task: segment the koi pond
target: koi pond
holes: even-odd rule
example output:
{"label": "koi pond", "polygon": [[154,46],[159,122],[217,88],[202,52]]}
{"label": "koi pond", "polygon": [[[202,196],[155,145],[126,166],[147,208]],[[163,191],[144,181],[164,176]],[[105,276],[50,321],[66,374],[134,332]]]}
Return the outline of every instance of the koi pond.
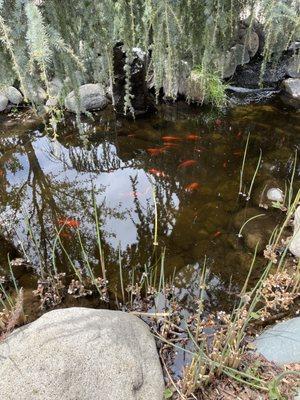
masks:
{"label": "koi pond", "polygon": [[[0,117],[0,163],[1,275],[8,274],[7,253],[10,258],[23,257],[30,263],[29,268],[14,267],[14,273],[20,287],[24,287],[26,312],[29,316],[37,303],[32,294],[39,276],[46,277],[48,271],[65,272],[69,282],[75,274],[70,264],[81,270],[88,264],[94,271],[95,276],[101,276],[95,216],[97,210],[103,255],[109,287],[116,299],[120,294],[120,264],[126,285],[136,275],[151,271],[154,265],[163,266],[166,279],[172,279],[179,299],[187,310],[191,307],[190,300],[198,289],[199,272],[205,262],[209,272],[208,300],[212,309],[227,309],[232,303],[234,294],[240,290],[249,271],[255,247],[258,242],[258,265],[253,274],[254,279],[259,276],[264,265],[262,251],[274,229],[284,217],[284,213],[266,198],[268,188],[279,188],[288,197],[291,179],[295,191],[299,186],[299,163],[295,166],[295,152],[300,146],[300,114],[273,104],[238,106],[221,115],[179,102],[171,105],[162,105],[153,117],[132,121],[117,119],[109,108],[90,119],[83,117],[82,133],[76,127],[75,118],[69,115],[59,128],[57,138],[43,129],[42,123],[24,112]],[[95,306],[95,299],[87,297],[70,300],[72,305]],[[247,218],[264,213],[244,226],[242,234],[237,236]],[[242,170],[247,137],[250,143]],[[240,189],[246,195],[250,192],[249,200],[239,193]]]}

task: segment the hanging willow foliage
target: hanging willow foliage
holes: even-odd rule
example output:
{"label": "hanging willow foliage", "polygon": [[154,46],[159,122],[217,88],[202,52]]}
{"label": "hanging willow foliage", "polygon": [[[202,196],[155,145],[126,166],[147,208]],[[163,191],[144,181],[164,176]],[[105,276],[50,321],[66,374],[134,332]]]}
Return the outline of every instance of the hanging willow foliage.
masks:
{"label": "hanging willow foliage", "polygon": [[[128,65],[132,57],[132,49],[137,46],[152,56],[148,69],[153,74],[154,86],[158,93],[164,81],[168,81],[167,96],[175,98],[177,94],[176,78],[184,60],[185,68],[189,71],[196,67],[214,74],[220,73],[220,68],[214,61],[229,48],[233,45],[239,22],[243,17],[248,18],[250,27],[256,17],[262,21],[265,33],[264,60],[263,69],[268,61],[279,56],[288,46],[291,40],[300,38],[299,0],[98,0],[0,0],[0,87],[17,82],[26,97],[32,89],[42,85],[49,95],[48,82],[55,76],[65,82],[66,90],[76,88],[83,82],[98,82],[106,85],[113,82],[113,46],[120,41],[124,44]],[[126,101],[130,109],[130,77],[128,73]]]}

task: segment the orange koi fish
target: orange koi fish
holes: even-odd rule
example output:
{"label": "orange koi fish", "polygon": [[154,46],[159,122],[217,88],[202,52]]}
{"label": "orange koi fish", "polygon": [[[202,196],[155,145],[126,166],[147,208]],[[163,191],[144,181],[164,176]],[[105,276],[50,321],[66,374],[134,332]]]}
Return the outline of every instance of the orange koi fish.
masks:
{"label": "orange koi fish", "polygon": [[178,144],[176,143],[168,142],[164,142],[164,147],[165,149],[174,148],[178,147]]}
{"label": "orange koi fish", "polygon": [[188,134],[187,136],[186,134],[186,139],[190,141],[195,141],[200,139],[201,138],[197,135],[193,134]]}
{"label": "orange koi fish", "polygon": [[189,167],[198,163],[197,162],[196,160],[186,160],[179,164],[178,168],[184,168]]}
{"label": "orange koi fish", "polygon": [[201,153],[207,150],[205,147],[201,147],[201,146],[195,149],[195,151],[199,153]]}
{"label": "orange koi fish", "polygon": [[147,151],[150,155],[155,156],[159,155],[160,154],[164,153],[165,149],[161,148],[148,148]]}
{"label": "orange koi fish", "polygon": [[148,172],[158,177],[166,177],[166,174],[162,171],[158,170],[154,168],[150,169],[149,168]]}
{"label": "orange koi fish", "polygon": [[213,236],[215,237],[219,237],[220,236],[222,232],[220,231],[216,231],[218,232],[215,232]]}
{"label": "orange koi fish", "polygon": [[194,182],[190,184],[189,184],[185,187],[185,191],[188,192],[192,192],[198,190],[200,186],[199,184],[200,183]]}
{"label": "orange koi fish", "polygon": [[59,225],[63,225],[71,228],[78,228],[80,226],[80,222],[74,219],[66,218],[64,219],[59,219],[58,221]]}
{"label": "orange koi fish", "polygon": [[72,237],[72,235],[68,232],[61,231],[59,234],[59,236],[64,238],[71,239]]}
{"label": "orange koi fish", "polygon": [[162,139],[164,141],[181,141],[181,138],[174,136],[163,136]]}

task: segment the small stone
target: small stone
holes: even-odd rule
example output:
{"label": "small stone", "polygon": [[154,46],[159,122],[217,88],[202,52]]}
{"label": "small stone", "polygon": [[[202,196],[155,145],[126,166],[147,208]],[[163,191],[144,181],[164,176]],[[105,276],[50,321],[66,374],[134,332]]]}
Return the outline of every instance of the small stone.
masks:
{"label": "small stone", "polygon": [[298,258],[300,258],[300,206],[298,206],[295,212],[294,219],[294,230],[292,239],[289,246],[289,249],[294,256]]}
{"label": "small stone", "polygon": [[23,102],[23,97],[19,90],[13,87],[14,86],[9,86],[3,90],[3,92],[10,102],[11,103],[17,105]]}
{"label": "small stone", "polygon": [[48,99],[45,105],[47,106],[45,107],[56,107],[58,103],[58,101],[57,97],[52,98]]}
{"label": "small stone", "polygon": [[4,95],[0,93],[0,112],[4,111],[6,108],[8,104],[8,98]]}
{"label": "small stone", "polygon": [[257,352],[261,354],[270,361],[280,365],[291,363],[300,363],[300,318],[297,317],[290,320],[279,323],[262,333],[255,341]]}
{"label": "small stone", "polygon": [[270,188],[267,192],[267,198],[268,200],[282,203],[284,200],[284,196],[282,190],[278,188]]}
{"label": "small stone", "polygon": [[80,103],[81,104],[77,105],[76,95],[74,91],[68,94],[65,100],[65,106],[67,110],[76,113],[78,106],[81,112],[90,111],[98,109],[101,110],[107,106],[109,102],[101,85],[97,84],[86,84],[79,87],[79,93]]}

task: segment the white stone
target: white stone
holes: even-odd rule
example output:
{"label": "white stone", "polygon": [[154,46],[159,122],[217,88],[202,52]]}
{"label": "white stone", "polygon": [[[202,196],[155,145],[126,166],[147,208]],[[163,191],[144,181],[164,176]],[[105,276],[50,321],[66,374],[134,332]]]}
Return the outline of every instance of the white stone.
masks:
{"label": "white stone", "polygon": [[23,97],[19,90],[13,87],[14,86],[9,86],[2,91],[11,103],[17,105],[23,102]]}
{"label": "white stone", "polygon": [[[79,87],[79,95],[80,101],[79,110],[82,112],[89,111],[97,109],[101,110],[105,108],[109,102],[105,95],[105,92],[101,85],[97,84],[86,84]],[[70,92],[65,100],[65,105],[66,109],[70,111],[75,113],[77,109],[77,105],[76,96],[74,91]]]}
{"label": "white stone", "polygon": [[4,94],[0,93],[0,112],[4,111],[6,108],[8,104],[8,99]]}
{"label": "white stone", "polygon": [[289,249],[294,256],[298,258],[300,258],[300,206],[298,206],[295,212],[294,219],[294,230],[292,239],[289,246]]}
{"label": "white stone", "polygon": [[267,199],[271,201],[279,202],[283,202],[284,200],[284,195],[281,189],[277,188],[270,188],[267,192]]}
{"label": "white stone", "polygon": [[145,323],[133,315],[117,311],[89,309],[79,307],[50,311],[34,322],[15,331],[0,344],[0,387],[1,399],[10,400],[126,400],[163,400],[164,382],[161,368],[154,339]]}
{"label": "white stone", "polygon": [[298,100],[300,101],[300,78],[290,78],[283,81],[283,87],[286,93],[292,97],[293,99]]}

